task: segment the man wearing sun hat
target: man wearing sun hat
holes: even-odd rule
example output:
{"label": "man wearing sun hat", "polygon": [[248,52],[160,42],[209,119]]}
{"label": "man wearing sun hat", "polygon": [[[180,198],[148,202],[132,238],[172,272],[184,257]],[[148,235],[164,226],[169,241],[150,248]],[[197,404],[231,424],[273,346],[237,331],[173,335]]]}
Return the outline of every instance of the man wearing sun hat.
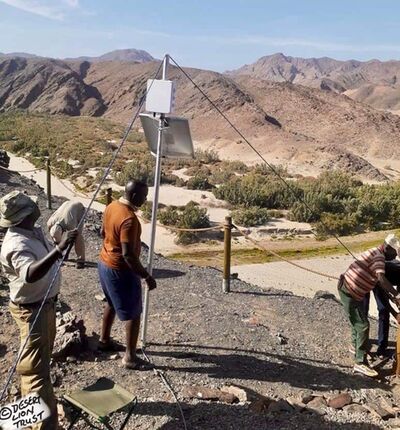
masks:
{"label": "man wearing sun hat", "polygon": [[386,238],[383,244],[377,247],[369,249],[361,254],[348,268],[340,277],[338,287],[340,298],[350,323],[352,331],[352,344],[355,360],[354,371],[372,377],[378,376],[377,372],[369,366],[366,358],[369,350],[369,324],[368,317],[365,313],[364,304],[364,299],[369,292],[373,290],[376,286],[385,290],[396,304],[400,304],[399,294],[385,276],[385,261],[391,261],[396,257],[400,247],[400,243],[398,239],[395,235],[390,234]]}
{"label": "man wearing sun hat", "polygon": [[[55,303],[60,285],[60,276],[57,272],[57,261],[76,237],[77,231],[72,231],[67,233],[56,247],[52,247],[46,239],[41,228],[35,225],[40,215],[40,211],[34,199],[18,191],[13,191],[0,199],[0,227],[8,229],[2,244],[0,254],[0,260],[5,276],[9,279],[10,297],[9,309],[20,331],[21,348],[25,342],[30,330],[32,330],[17,367],[17,372],[21,378],[21,396],[34,392],[39,394],[51,411],[51,416],[44,421],[31,428],[35,430],[53,430],[58,428],[56,402],[50,377],[50,361],[55,335]],[[55,280],[47,298],[40,313],[39,308],[53,279]],[[37,316],[37,320],[32,329],[32,324]]]}

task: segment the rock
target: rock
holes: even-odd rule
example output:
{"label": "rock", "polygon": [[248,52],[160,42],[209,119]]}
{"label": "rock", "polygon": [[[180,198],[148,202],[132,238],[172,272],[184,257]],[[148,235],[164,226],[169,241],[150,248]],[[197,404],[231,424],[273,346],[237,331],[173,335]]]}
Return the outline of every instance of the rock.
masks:
{"label": "rock", "polygon": [[327,404],[323,396],[317,396],[307,404],[307,408],[321,415],[325,415],[326,413],[326,408]]}
{"label": "rock", "polygon": [[227,393],[220,391],[218,401],[229,404],[237,403],[239,400],[234,394],[228,393]]}
{"label": "rock", "polygon": [[273,401],[269,404],[268,408],[268,412],[271,413],[289,412],[293,412],[293,408],[287,401],[283,400],[279,400],[277,401]]}
{"label": "rock", "polygon": [[343,410],[348,413],[351,414],[365,414],[369,413],[369,409],[368,411],[364,406],[354,403],[343,407]]}
{"label": "rock", "polygon": [[387,421],[387,425],[394,429],[400,429],[400,418],[392,418]]}
{"label": "rock", "polygon": [[376,401],[372,401],[365,405],[366,410],[367,408],[371,413],[380,418],[384,420],[387,420],[395,417],[395,414],[393,410],[387,410],[379,401],[379,403]]}
{"label": "rock", "polygon": [[328,300],[328,299],[337,301],[335,295],[327,291],[320,290],[316,292],[314,296],[314,299],[323,299]]}
{"label": "rock", "polygon": [[0,150],[0,166],[6,168],[10,167],[9,166],[10,158],[5,150]]}
{"label": "rock", "polygon": [[63,360],[67,357],[79,357],[80,353],[87,347],[86,329],[83,320],[78,320],[77,316],[70,312],[66,312],[57,319],[57,334],[54,346],[53,355],[54,359]]}
{"label": "rock", "polygon": [[183,391],[183,395],[188,398],[195,398],[204,400],[219,401],[226,403],[233,403],[238,401],[238,398],[231,393],[223,392],[218,389],[211,388],[199,386],[188,386],[190,387],[185,387]]}
{"label": "rock", "polygon": [[71,414],[67,407],[61,402],[58,402],[57,405],[57,410],[59,418],[62,421],[70,422],[71,420]]}
{"label": "rock", "polygon": [[120,358],[120,356],[117,352],[117,354],[114,354],[109,357],[111,361],[112,360],[116,360]]}
{"label": "rock", "polygon": [[337,396],[333,397],[328,400],[328,406],[335,409],[341,409],[345,406],[350,404],[352,401],[352,397],[347,393],[342,393]]}
{"label": "rock", "polygon": [[16,395],[17,397],[20,393],[20,392],[17,386],[13,385],[12,385],[9,392],[11,396],[15,397]]}
{"label": "rock", "polygon": [[306,408],[306,404],[302,402],[298,399],[294,397],[288,397],[286,400],[293,408],[299,412],[301,412],[305,410]]}
{"label": "rock", "polygon": [[315,396],[313,394],[311,390],[303,390],[301,391],[300,391],[297,397],[297,400],[302,403],[305,404],[307,404],[314,399]]}
{"label": "rock", "polygon": [[280,345],[284,345],[288,343],[288,339],[280,333],[279,332],[276,336],[278,340],[278,342]]}
{"label": "rock", "polygon": [[260,397],[250,403],[249,409],[253,412],[256,413],[263,413],[267,412],[269,405],[271,402],[271,400],[263,396],[260,396]]}
{"label": "rock", "polygon": [[244,389],[234,386],[225,386],[221,388],[221,390],[222,392],[229,393],[235,396],[239,401],[243,403],[248,401],[248,399],[246,391]]}
{"label": "rock", "polygon": [[106,299],[105,295],[101,294],[96,294],[95,297],[96,300],[104,302],[106,301]]}

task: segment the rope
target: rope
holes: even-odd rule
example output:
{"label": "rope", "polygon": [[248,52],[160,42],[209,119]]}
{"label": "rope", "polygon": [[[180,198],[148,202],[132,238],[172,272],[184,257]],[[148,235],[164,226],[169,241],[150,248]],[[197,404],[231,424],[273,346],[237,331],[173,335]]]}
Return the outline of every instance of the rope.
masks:
{"label": "rope", "polygon": [[[7,391],[22,355],[34,328],[40,314],[61,269],[61,267],[73,246],[71,242],[67,250],[59,261],[56,271],[47,289],[36,316],[33,321],[30,329],[25,340],[18,353],[15,361],[8,375],[7,380],[0,397],[0,403],[4,399]],[[109,164],[109,165],[104,174],[104,175],[97,188],[77,227],[78,231],[83,224],[95,199],[112,168],[116,159],[124,144],[140,112],[145,101],[146,96],[152,85],[152,83],[144,92],[139,103],[138,108],[125,132],[120,144]],[[163,62],[161,62],[158,68],[154,80],[157,77],[162,66]]]}
{"label": "rope", "polygon": [[0,166],[0,169],[7,171],[11,173],[19,173],[17,174],[24,173],[30,173],[39,171],[44,170],[39,168],[38,168],[30,170],[25,170],[17,171],[6,168],[2,166]]}
{"label": "rope", "polygon": [[[163,371],[155,368],[153,368],[153,371],[156,376],[159,376],[166,387],[169,390],[173,397],[179,409],[182,418],[184,429],[187,430],[187,425],[183,410],[175,392],[174,391],[170,383],[166,377]],[[149,358],[146,354],[144,349],[143,348],[142,353],[143,355],[146,360],[147,361],[152,364]]]}
{"label": "rope", "polygon": [[65,189],[69,191],[75,196],[77,196],[83,198],[89,199],[90,198],[88,195],[78,192],[77,191],[72,189],[63,182],[63,180],[57,177],[58,181]]}
{"label": "rope", "polygon": [[281,256],[275,252],[262,246],[259,242],[253,239],[237,226],[236,225],[232,225],[232,227],[236,229],[238,232],[255,245],[262,250],[269,253],[283,261],[284,261],[296,267],[308,272],[321,276],[325,277],[332,280],[335,279],[340,279],[336,276],[334,276],[321,272],[308,268],[286,258]]}
{"label": "rope", "polygon": [[[296,195],[292,187],[289,182],[285,180],[275,168],[274,166],[270,164],[254,146],[243,134],[230,120],[215,103],[209,97],[199,86],[183,68],[171,57],[170,58],[171,60],[176,66],[186,77],[199,91],[208,101],[213,107],[225,120],[231,127],[246,143],[275,175],[287,188],[295,197]],[[331,236],[335,238],[338,242],[354,259],[358,261],[356,257],[343,241],[335,234],[331,232]],[[298,199],[313,215],[315,212],[307,203],[304,198],[299,197]],[[320,219],[321,224],[329,231],[325,223]],[[317,236],[315,232],[311,232],[316,236]]]}

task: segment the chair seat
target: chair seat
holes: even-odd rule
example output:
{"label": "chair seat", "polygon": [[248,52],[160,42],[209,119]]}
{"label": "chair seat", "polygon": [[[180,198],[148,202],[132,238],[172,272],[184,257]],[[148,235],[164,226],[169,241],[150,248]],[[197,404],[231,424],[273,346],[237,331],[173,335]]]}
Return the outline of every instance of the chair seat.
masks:
{"label": "chair seat", "polygon": [[108,378],[101,378],[93,384],[83,389],[74,391],[63,396],[67,401],[96,418],[102,420],[109,415],[129,405],[136,397]]}

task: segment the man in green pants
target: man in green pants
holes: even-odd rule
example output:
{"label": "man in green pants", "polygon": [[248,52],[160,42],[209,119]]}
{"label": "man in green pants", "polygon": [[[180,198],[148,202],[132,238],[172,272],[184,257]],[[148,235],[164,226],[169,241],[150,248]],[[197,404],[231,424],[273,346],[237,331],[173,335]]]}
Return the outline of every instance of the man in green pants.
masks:
{"label": "man in green pants", "polygon": [[370,292],[377,284],[389,293],[389,297],[398,305],[400,304],[400,297],[396,290],[389,281],[385,278],[385,260],[389,261],[395,259],[400,247],[400,242],[393,234],[389,234],[386,238],[383,244],[377,247],[367,250],[351,264],[344,274],[340,276],[338,287],[340,298],[350,323],[352,331],[352,345],[355,351],[355,358],[354,371],[370,377],[375,377],[379,374],[368,365],[366,358],[367,353],[369,350],[369,326],[368,315],[365,314],[363,306],[363,300],[366,294]]}

